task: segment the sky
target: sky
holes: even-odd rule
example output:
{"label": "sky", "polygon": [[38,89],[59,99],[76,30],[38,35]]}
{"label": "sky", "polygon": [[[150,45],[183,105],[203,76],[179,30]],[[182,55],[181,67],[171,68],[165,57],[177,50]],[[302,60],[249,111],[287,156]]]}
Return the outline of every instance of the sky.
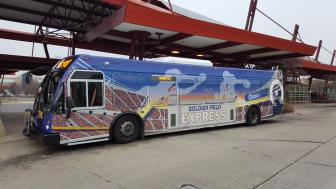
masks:
{"label": "sky", "polygon": [[[321,1],[313,0],[259,0],[258,8],[270,16],[290,31],[293,31],[295,24],[300,24],[300,34],[304,42],[313,45],[317,46],[319,40],[323,40],[326,48],[332,51],[336,48],[336,25],[334,24],[336,16],[336,0],[325,0]],[[200,0],[171,0],[172,3],[182,7],[214,19],[231,26],[239,28],[244,28],[248,11],[250,0],[210,0],[206,1]],[[288,39],[292,37],[269,20],[257,12],[256,14],[253,31]],[[32,43],[12,41],[0,39],[0,54],[9,54],[30,56],[32,53]],[[34,32],[34,26],[14,23],[0,20],[0,28],[4,28],[30,32]],[[52,58],[61,58],[68,55],[67,48],[59,47],[50,45],[50,53]],[[320,61],[326,64],[330,64],[331,56],[328,52],[321,50]],[[34,56],[45,57],[44,52],[41,44],[35,44]],[[78,50],[77,53],[85,53],[99,55],[111,55],[106,53],[101,53],[90,51]]]}

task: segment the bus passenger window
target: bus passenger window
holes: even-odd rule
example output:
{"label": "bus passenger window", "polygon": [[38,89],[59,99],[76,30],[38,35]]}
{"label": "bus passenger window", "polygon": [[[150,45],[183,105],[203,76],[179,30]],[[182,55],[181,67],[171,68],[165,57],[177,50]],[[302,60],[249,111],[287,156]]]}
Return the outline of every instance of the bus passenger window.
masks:
{"label": "bus passenger window", "polygon": [[88,82],[88,94],[89,106],[102,106],[103,104],[103,95],[102,82]]}
{"label": "bus passenger window", "polygon": [[71,82],[70,85],[70,90],[71,96],[73,100],[74,104],[74,107],[86,107],[86,82]]}

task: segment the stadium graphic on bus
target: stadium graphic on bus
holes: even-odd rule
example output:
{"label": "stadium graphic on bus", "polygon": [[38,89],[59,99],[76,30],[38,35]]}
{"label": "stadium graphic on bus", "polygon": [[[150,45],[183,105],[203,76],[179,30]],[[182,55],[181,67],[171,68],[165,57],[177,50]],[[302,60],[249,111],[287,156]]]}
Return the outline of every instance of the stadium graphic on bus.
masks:
{"label": "stadium graphic on bus", "polygon": [[148,135],[186,130],[246,123],[250,125],[256,125],[263,119],[271,118],[282,113],[284,93],[282,82],[282,72],[278,70],[265,71],[261,70],[242,69],[200,66],[120,59],[82,55],[64,58],[50,70],[42,83],[34,104],[34,109],[27,111],[26,126],[23,133],[28,136],[36,135],[48,144],[54,144],[71,145],[110,140],[114,140],[120,143],[130,142]]}

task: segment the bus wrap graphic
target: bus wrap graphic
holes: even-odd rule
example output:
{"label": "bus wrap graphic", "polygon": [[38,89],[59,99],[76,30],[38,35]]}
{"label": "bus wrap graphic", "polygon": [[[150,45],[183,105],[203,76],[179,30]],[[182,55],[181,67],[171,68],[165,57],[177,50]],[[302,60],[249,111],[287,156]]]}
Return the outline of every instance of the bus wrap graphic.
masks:
{"label": "bus wrap graphic", "polygon": [[256,100],[261,99],[265,97],[269,96],[269,92],[268,94],[269,90],[268,89],[264,89],[264,90],[257,92],[245,95],[245,101],[247,102]]}
{"label": "bus wrap graphic", "polygon": [[[66,69],[57,86],[57,96],[64,99],[59,99],[61,105],[66,98],[76,98],[76,102],[82,102],[82,106],[75,106],[69,114],[62,110],[62,106],[50,116],[52,125],[48,132],[60,134],[60,144],[66,144],[84,141],[109,139],[111,123],[119,115],[131,112],[136,113],[144,121],[144,131],[145,135],[184,129],[219,126],[241,123],[245,122],[249,106],[254,105],[260,107],[261,117],[264,118],[279,114],[282,109],[284,92],[279,71],[267,71],[226,68],[216,68],[155,62],[139,62],[131,60],[80,55]],[[91,72],[103,75],[102,79],[73,78],[74,72],[85,72],[84,76]],[[62,85],[65,90],[59,90]],[[111,62],[107,66],[104,62]],[[78,92],[74,92],[76,87]],[[43,122],[50,123],[48,120]]]}

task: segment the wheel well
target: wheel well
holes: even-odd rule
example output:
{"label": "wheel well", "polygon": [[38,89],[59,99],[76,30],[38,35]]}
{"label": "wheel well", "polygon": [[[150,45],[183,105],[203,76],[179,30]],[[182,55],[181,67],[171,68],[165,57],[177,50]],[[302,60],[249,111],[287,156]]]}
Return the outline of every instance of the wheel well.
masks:
{"label": "wheel well", "polygon": [[[256,108],[259,112],[260,114],[259,115],[261,116],[261,111],[259,106],[255,105],[251,105],[250,107],[249,105],[247,112],[252,108]],[[247,114],[246,115],[247,117]]]}
{"label": "wheel well", "polygon": [[144,122],[143,120],[137,113],[133,112],[128,112],[126,113],[122,113],[116,116],[111,123],[110,128],[110,139],[112,139],[112,135],[111,134],[116,123],[119,119],[125,116],[131,116],[137,119],[140,127],[140,131],[139,138],[140,139],[144,137]]}

